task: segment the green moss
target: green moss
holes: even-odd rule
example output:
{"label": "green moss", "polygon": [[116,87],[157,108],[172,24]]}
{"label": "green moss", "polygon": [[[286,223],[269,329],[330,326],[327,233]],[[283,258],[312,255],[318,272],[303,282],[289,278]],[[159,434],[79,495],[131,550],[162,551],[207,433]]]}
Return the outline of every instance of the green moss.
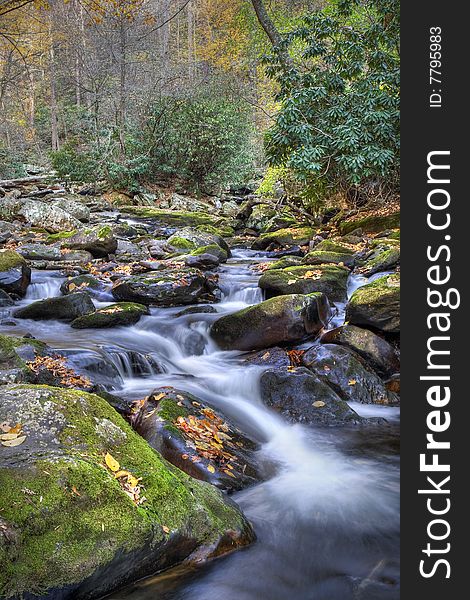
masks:
{"label": "green moss", "polygon": [[70,238],[77,234],[77,230],[73,230],[71,231],[65,231],[53,234],[48,235],[46,239],[46,243],[53,243],[62,240]]}
{"label": "green moss", "polygon": [[135,324],[143,315],[149,314],[149,309],[145,306],[137,303],[127,302],[121,302],[112,304],[104,308],[99,309],[94,312],[77,318],[71,324],[72,328],[84,329],[87,328],[101,328],[123,326]]}
{"label": "green moss", "polygon": [[396,247],[400,247],[400,240],[395,239],[391,238],[377,238],[375,239],[370,241],[370,248],[376,248],[382,246]]}
{"label": "green moss", "polygon": [[[156,452],[102,399],[92,394],[43,386],[11,386],[16,390],[33,390],[39,393],[31,406],[48,405],[55,414],[62,413],[66,420],[58,438],[57,457],[30,463],[29,468],[0,468],[0,516],[19,531],[19,542],[8,555],[0,556],[0,596],[19,595],[23,592],[44,593],[47,589],[60,587],[81,581],[92,574],[99,566],[110,563],[117,553],[124,553],[141,548],[147,543],[158,544],[166,538],[161,526],[169,527],[170,531],[189,530],[200,543],[212,543],[227,529],[243,527],[243,519],[236,510],[222,501],[222,495],[212,486],[196,482],[168,463]],[[104,453],[110,451],[122,468],[141,478],[146,501],[137,507],[124,492],[119,483],[103,464]],[[97,434],[97,426],[104,422],[119,435],[103,437]],[[28,417],[34,419],[33,411]]]}
{"label": "green moss", "polygon": [[318,251],[316,250],[309,253],[304,257],[302,261],[304,264],[317,265],[330,263],[335,264],[345,263],[351,260],[351,254],[347,254],[328,251]]}
{"label": "green moss", "polygon": [[192,251],[190,255],[197,256],[204,254],[210,254],[216,256],[219,260],[223,261],[227,260],[228,256],[226,251],[216,244],[211,244],[206,246],[198,248]]}
{"label": "green moss", "polygon": [[152,218],[170,225],[183,226],[194,226],[211,225],[217,227],[219,223],[224,222],[221,218],[202,212],[196,212],[172,210],[167,210],[151,207],[144,207],[124,206],[121,211],[144,218]]}
{"label": "green moss", "polygon": [[400,240],[400,229],[393,231],[389,234],[388,238],[391,239],[396,240]]}
{"label": "green moss", "polygon": [[283,269],[294,266],[300,266],[302,259],[299,257],[292,257],[288,256],[280,259],[276,261],[269,263],[266,270],[272,270]]}
{"label": "green moss", "polygon": [[315,251],[319,251],[334,252],[334,253],[351,255],[355,252],[344,245],[328,240],[324,240],[315,246]]}
{"label": "green moss", "polygon": [[315,234],[315,229],[308,227],[303,227],[301,228],[291,228],[281,229],[275,232],[262,234],[259,239],[265,243],[267,242],[266,246],[273,242],[276,242],[283,245],[286,244],[296,244],[303,245],[309,242]]}
{"label": "green moss", "polygon": [[340,223],[338,227],[342,235],[348,234],[356,229],[361,229],[365,232],[370,233],[377,233],[389,229],[394,229],[400,226],[400,211],[387,215],[371,215],[367,217],[354,219]]}
{"label": "green moss", "polygon": [[4,369],[17,368],[26,370],[26,372],[31,373],[24,360],[22,360],[15,350],[23,346],[32,346],[38,354],[42,353],[46,348],[46,344],[34,339],[9,336],[0,334],[0,369]]}
{"label": "green moss", "polygon": [[184,250],[191,250],[195,248],[195,243],[185,238],[178,237],[176,236],[172,236],[171,241],[171,246],[175,247],[176,248]]}
{"label": "green moss", "polygon": [[349,304],[353,306],[356,305],[368,305],[373,303],[387,295],[391,295],[395,296],[400,294],[400,274],[396,273],[388,276],[381,277],[355,291],[350,300]]}
{"label": "green moss", "polygon": [[197,226],[196,229],[202,232],[207,233],[221,237],[229,237],[233,236],[235,231],[233,227],[226,225],[221,224],[221,225],[217,227],[209,225]]}
{"label": "green moss", "polygon": [[108,225],[102,227],[98,230],[97,235],[98,239],[103,240],[112,235],[112,228]]}
{"label": "green moss", "polygon": [[10,250],[0,250],[0,272],[5,272],[13,268],[21,266],[27,264],[24,258],[20,255],[14,251]]}

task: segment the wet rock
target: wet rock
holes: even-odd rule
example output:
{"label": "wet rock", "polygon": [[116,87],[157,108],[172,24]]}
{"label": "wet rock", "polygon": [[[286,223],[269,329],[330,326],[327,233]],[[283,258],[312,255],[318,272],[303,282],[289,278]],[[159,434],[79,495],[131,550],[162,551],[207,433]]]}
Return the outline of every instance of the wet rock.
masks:
{"label": "wet rock", "polygon": [[352,255],[326,251],[316,250],[310,252],[303,258],[302,263],[308,265],[334,264],[339,265],[343,265],[349,267],[353,267],[355,263],[355,259]]}
{"label": "wet rock", "polygon": [[327,344],[338,344],[346,347],[352,350],[358,354],[370,364],[376,371],[385,376],[390,376],[400,371],[400,361],[394,347],[381,337],[369,330],[357,327],[353,325],[344,325],[327,332],[321,337],[321,342]]}
{"label": "wet rock", "polygon": [[302,262],[302,258],[295,256],[287,256],[285,257],[267,264],[266,270],[284,269],[289,267],[296,266],[301,266]]}
{"label": "wet rock", "polygon": [[357,423],[362,421],[361,417],[325,383],[315,374],[304,368],[288,369],[272,369],[265,372],[261,377],[260,383],[263,402],[290,421],[299,423],[323,425],[340,425]]}
{"label": "wet rock", "polygon": [[206,306],[200,306],[190,307],[176,314],[175,317],[177,318],[189,315],[200,314],[213,314],[218,312],[215,307],[208,305]]}
{"label": "wet rock", "polygon": [[98,295],[104,291],[106,287],[102,281],[90,274],[86,274],[73,277],[70,277],[61,284],[60,291],[64,296],[72,293],[76,293],[77,291],[89,293],[91,296]]}
{"label": "wet rock", "polygon": [[398,333],[400,330],[400,274],[394,274],[382,277],[358,289],[352,296],[346,308],[346,321],[353,325],[368,327],[390,333]]}
{"label": "wet rock", "polygon": [[[227,500],[214,486],[194,480],[167,462],[145,442],[103,398],[84,392],[26,385],[0,387],[0,422],[21,423],[25,441],[17,447],[3,447],[0,456],[0,514],[9,531],[18,532],[10,537],[11,554],[2,553],[3,567],[0,573],[0,587],[4,596],[40,595],[63,600],[82,600],[100,597],[130,582],[187,560],[191,562],[195,555],[202,560],[233,550],[254,540],[252,530],[234,503]],[[118,479],[111,469],[103,465],[107,452],[115,459],[124,473]]]}
{"label": "wet rock", "polygon": [[[230,256],[230,250],[224,239],[220,236],[189,227],[184,228],[179,230],[167,240],[167,243],[174,248],[184,253],[204,248],[203,253],[206,253],[208,247],[220,247],[225,253],[224,255],[225,259]],[[218,256],[222,258],[222,254]]]}
{"label": "wet rock", "polygon": [[150,244],[148,249],[150,254],[152,258],[159,259],[163,259],[167,257],[174,252],[174,249],[168,244],[166,240],[153,240]]}
{"label": "wet rock", "polygon": [[43,300],[36,301],[24,307],[22,307],[14,311],[13,316],[19,319],[49,320],[51,319],[67,321],[71,321],[79,317],[95,311],[95,308],[88,294],[81,292],[76,292],[66,296],[50,298]]}
{"label": "wet rock", "polygon": [[315,230],[310,227],[304,227],[302,228],[289,228],[270,233],[263,234],[253,242],[252,249],[257,250],[264,250],[270,246],[273,245],[280,248],[287,246],[300,246],[307,245],[315,234]]}
{"label": "wet rock", "polygon": [[384,248],[383,246],[377,248],[367,259],[358,271],[360,273],[367,277],[377,273],[390,270],[394,268],[399,264],[400,258],[400,247],[388,247]]}
{"label": "wet rock", "polygon": [[196,256],[190,255],[185,257],[185,262],[186,266],[204,270],[216,268],[220,263],[219,259],[213,254],[201,253],[203,254],[195,255]]}
{"label": "wet rock", "polygon": [[84,203],[73,200],[69,198],[53,198],[49,200],[51,206],[55,208],[61,209],[68,213],[77,219],[82,222],[88,222],[90,217],[90,210]]}
{"label": "wet rock", "polygon": [[4,307],[11,306],[15,303],[8,293],[1,289],[0,290],[0,307]]}
{"label": "wet rock", "polygon": [[304,253],[299,245],[295,245],[290,248],[286,250],[277,250],[267,253],[267,258],[277,258],[281,259],[284,257],[303,257]]}
{"label": "wet rock", "polygon": [[187,268],[183,270],[168,269],[147,274],[143,276],[133,276],[116,282],[112,289],[112,294],[117,300],[141,303],[147,305],[174,306],[214,300],[213,293],[214,289],[210,282],[201,271]]}
{"label": "wet rock", "polygon": [[297,342],[321,330],[327,322],[330,314],[330,309],[326,296],[320,293],[308,295],[289,295],[273,298],[259,304],[220,318],[213,324],[210,333],[215,342],[224,350],[240,350],[244,351],[262,349],[282,343]]}
{"label": "wet rock", "polygon": [[0,250],[0,289],[9,294],[13,294],[20,297],[25,295],[27,288],[31,281],[31,270],[22,256],[16,252],[11,250]]}
{"label": "wet rock", "polygon": [[371,368],[366,366],[360,356],[348,348],[331,344],[326,344],[315,347],[306,352],[302,359],[303,364],[317,375],[320,379],[326,383],[345,401],[389,405],[398,404],[398,397],[389,392],[380,378]]}
{"label": "wet rock", "polygon": [[93,260],[93,256],[90,252],[82,250],[70,250],[66,249],[62,251],[62,262],[68,263],[72,263],[76,264],[77,263],[81,265],[85,265],[89,263]]}
{"label": "wet rock", "polygon": [[39,368],[37,374],[27,366],[27,362],[32,361],[38,356],[49,356],[53,354],[52,349],[42,342],[31,338],[1,335],[0,333],[0,385],[11,383],[28,383],[60,385],[60,377],[55,377],[51,372],[44,368]]}
{"label": "wet rock", "polygon": [[286,368],[291,366],[291,361],[285,349],[278,347],[273,347],[268,349],[250,353],[244,357],[244,361],[250,365],[265,367]]}
{"label": "wet rock", "polygon": [[290,267],[285,269],[267,270],[261,277],[259,281],[259,287],[265,291],[268,298],[275,296],[286,294],[308,294],[316,292],[321,292],[327,295],[330,302],[341,301],[346,298],[349,269],[334,265],[319,265],[310,267],[306,266]]}
{"label": "wet rock", "polygon": [[99,309],[92,313],[84,315],[72,321],[71,327],[76,329],[97,328],[105,328],[134,325],[140,320],[142,316],[150,314],[148,307],[139,304],[123,302],[112,304],[104,308]]}
{"label": "wet rock", "polygon": [[229,492],[239,490],[255,483],[260,479],[257,469],[255,455],[258,445],[247,437],[219,413],[191,394],[171,387],[163,387],[153,391],[133,418],[133,426],[140,435],[167,460],[192,477],[207,482]]}
{"label": "wet rock", "polygon": [[34,260],[57,261],[62,260],[62,255],[59,248],[55,246],[48,245],[42,244],[36,244],[32,243],[30,244],[25,244],[17,248],[17,252],[26,259],[30,260]]}
{"label": "wet rock", "polygon": [[114,235],[112,228],[108,225],[96,225],[96,226],[78,231],[77,233],[62,242],[62,247],[75,250],[89,251],[94,257],[100,258],[105,257],[116,252],[118,245],[117,239]]}

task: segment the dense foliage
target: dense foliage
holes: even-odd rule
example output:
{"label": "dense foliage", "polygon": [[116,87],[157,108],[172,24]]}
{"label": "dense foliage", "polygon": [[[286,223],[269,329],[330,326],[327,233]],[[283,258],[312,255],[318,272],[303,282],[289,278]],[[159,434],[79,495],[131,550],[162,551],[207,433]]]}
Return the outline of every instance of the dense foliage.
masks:
{"label": "dense foliage", "polygon": [[[302,24],[285,37],[285,48],[277,48],[267,59],[268,73],[279,82],[280,90],[278,96],[281,106],[275,124],[267,134],[267,153],[271,164],[280,167],[287,167],[300,183],[304,194],[314,201],[325,196],[326,191],[370,184],[397,183],[399,163],[399,6],[397,0],[339,0],[327,8],[305,18]],[[286,64],[285,50],[294,59]]]}

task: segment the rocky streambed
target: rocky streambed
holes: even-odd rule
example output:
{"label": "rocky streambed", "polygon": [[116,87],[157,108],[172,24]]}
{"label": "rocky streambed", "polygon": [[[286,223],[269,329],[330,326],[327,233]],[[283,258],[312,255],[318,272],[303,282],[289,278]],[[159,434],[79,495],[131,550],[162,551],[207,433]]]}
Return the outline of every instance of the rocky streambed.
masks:
{"label": "rocky streambed", "polygon": [[217,206],[194,206],[191,198],[147,199],[149,206],[117,205],[111,199],[56,191],[49,186],[29,185],[9,190],[0,202],[0,421],[2,425],[0,453],[0,597],[98,598],[110,592],[110,598],[284,599],[398,598],[399,232],[395,216],[347,215],[319,226],[298,226],[288,213],[280,215],[251,196],[231,196]]}

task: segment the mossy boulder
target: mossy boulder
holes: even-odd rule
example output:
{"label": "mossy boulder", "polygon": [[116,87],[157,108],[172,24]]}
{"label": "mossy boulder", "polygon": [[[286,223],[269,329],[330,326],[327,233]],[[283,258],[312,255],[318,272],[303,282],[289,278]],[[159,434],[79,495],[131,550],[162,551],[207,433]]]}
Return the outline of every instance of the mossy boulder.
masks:
{"label": "mossy boulder", "polygon": [[31,270],[26,261],[21,255],[14,251],[10,250],[0,250],[0,288],[6,292],[21,297],[25,295],[27,288],[31,281]]}
{"label": "mossy boulder", "polygon": [[[253,539],[251,528],[235,505],[227,501],[214,486],[196,481],[168,463],[140,437],[107,402],[96,395],[44,386],[13,385],[0,388],[0,422],[21,423],[25,441],[17,447],[2,447],[0,451],[0,512],[2,523],[0,538],[0,597],[15,597],[32,594],[66,600],[81,600],[98,598],[134,580],[185,561],[202,560],[243,546]],[[107,452],[114,458],[124,474],[120,478],[104,463]]]}
{"label": "mossy boulder", "polygon": [[40,366],[34,371],[28,366],[28,362],[34,361],[37,356],[49,356],[53,354],[53,350],[44,343],[36,339],[4,335],[0,334],[0,385],[11,383],[45,383],[59,386],[61,378],[53,375],[49,370]]}
{"label": "mossy boulder", "polygon": [[94,312],[77,318],[71,324],[72,328],[80,329],[93,328],[105,328],[134,325],[140,320],[142,316],[150,314],[149,308],[143,305],[129,302],[122,302],[109,305],[109,306],[99,309]]}
{"label": "mossy boulder", "polygon": [[260,383],[261,395],[263,402],[291,422],[329,426],[336,425],[354,424],[362,421],[361,417],[328,385],[315,374],[305,368],[288,368],[268,369],[261,377]]}
{"label": "mossy boulder", "polygon": [[190,226],[194,228],[207,225],[217,227],[225,225],[225,219],[205,212],[196,212],[176,210],[168,210],[152,207],[145,207],[123,206],[121,210],[125,213],[131,214],[144,219],[151,219],[169,226],[180,227]]}
{"label": "mossy boulder", "polygon": [[[258,204],[251,207],[251,213],[248,217],[245,222],[245,226],[250,229],[257,231],[261,231],[267,227],[270,222],[276,215],[276,211],[272,205],[262,204]],[[245,207],[242,206],[242,210],[238,213],[243,212]]]}
{"label": "mossy boulder", "polygon": [[96,225],[96,226],[79,230],[72,236],[63,240],[62,247],[66,249],[87,251],[97,258],[107,257],[110,254],[114,254],[118,248],[118,243],[111,226],[107,225]]}
{"label": "mossy boulder", "polygon": [[326,344],[313,347],[302,356],[302,363],[333,389],[343,400],[368,404],[392,405],[398,403],[398,397],[387,390],[383,381],[371,368],[366,365],[360,356],[348,348],[332,344]]}
{"label": "mossy boulder", "polygon": [[347,324],[331,330],[325,333],[321,338],[321,342],[327,344],[337,344],[343,346],[352,350],[359,355],[380,374],[384,376],[389,377],[400,371],[400,361],[398,355],[393,346],[382,337],[366,329]]}
{"label": "mossy boulder", "polygon": [[19,319],[48,320],[56,320],[71,321],[96,310],[88,294],[81,292],[76,292],[65,296],[49,298],[43,300],[39,300],[18,309],[14,311],[13,316]]}
{"label": "mossy boulder", "polygon": [[50,233],[57,233],[64,230],[69,230],[76,229],[81,226],[81,222],[72,215],[61,208],[52,206],[44,202],[20,198],[22,199],[3,199],[0,205],[0,218],[4,218],[8,220],[17,219],[27,223],[31,226],[43,229]]}
{"label": "mossy boulder", "polygon": [[88,222],[90,218],[90,210],[83,202],[79,202],[73,199],[64,197],[66,198],[54,198],[49,201],[51,206],[54,208],[63,210],[77,219],[82,222]]}
{"label": "mossy boulder", "polygon": [[60,290],[62,294],[67,295],[78,291],[88,293],[92,296],[96,294],[97,295],[105,289],[105,285],[104,282],[90,274],[86,274],[73,277],[70,277],[61,284]]}
{"label": "mossy boulder", "polygon": [[213,325],[210,331],[211,336],[220,347],[225,350],[240,350],[244,351],[262,349],[282,343],[297,342],[319,331],[327,324],[330,314],[330,310],[327,297],[320,293],[306,295],[288,295],[276,297],[259,304],[220,318]]}
{"label": "mossy boulder", "polygon": [[331,252],[340,254],[345,255],[352,255],[354,252],[354,250],[344,244],[331,240],[326,239],[322,241],[315,246],[314,250],[316,251]]}
{"label": "mossy boulder", "polygon": [[[225,261],[230,255],[230,250],[224,239],[220,236],[195,229],[190,227],[187,227],[179,230],[167,240],[167,243],[183,253],[192,252],[199,250],[216,247],[218,247],[225,252],[225,255],[220,254],[220,261],[225,257]],[[205,253],[206,251],[200,252]]]}
{"label": "mossy boulder", "polygon": [[353,325],[368,327],[390,333],[398,333],[400,330],[400,276],[399,273],[382,277],[356,290],[352,296],[346,308],[346,321]]}
{"label": "mossy boulder", "polygon": [[307,227],[296,228],[292,227],[268,233],[262,234],[252,244],[251,248],[255,250],[265,250],[271,247],[274,248],[282,248],[282,247],[298,245],[300,246],[308,244],[315,234],[315,228]]}
{"label": "mossy boulder", "polygon": [[177,269],[166,269],[140,276],[134,276],[119,280],[113,285],[112,294],[119,301],[135,302],[143,305],[175,306],[215,300],[214,292],[216,288],[215,284],[200,271],[192,268],[181,268]]}
{"label": "mossy boulder", "polygon": [[58,261],[62,260],[62,255],[59,247],[50,245],[42,244],[32,243],[30,244],[24,244],[17,248],[17,252],[26,259],[31,260],[35,260]]}
{"label": "mossy boulder", "polygon": [[220,261],[215,254],[203,253],[202,254],[192,255],[188,255],[184,257],[185,262],[186,266],[203,270],[209,269],[213,269],[220,265]]}
{"label": "mossy boulder", "polygon": [[[161,453],[164,458],[195,479],[206,481],[228,492],[236,491],[255,483],[260,479],[256,464],[255,453],[259,447],[223,416],[211,407],[207,406],[202,400],[187,392],[170,387],[163,387],[154,390],[134,414],[132,420],[133,427],[151,446]],[[202,435],[198,438],[193,437],[199,429]],[[185,420],[184,426],[178,426],[181,419]]]}
{"label": "mossy boulder", "polygon": [[394,269],[400,263],[400,247],[387,247],[379,246],[368,258],[358,270],[362,274],[368,277],[374,274]]}
{"label": "mossy boulder", "polygon": [[199,256],[205,254],[209,254],[215,256],[219,262],[226,262],[228,258],[228,252],[223,248],[219,245],[215,244],[211,244],[206,246],[200,247],[190,253],[193,256]]}
{"label": "mossy boulder", "polygon": [[341,254],[336,252],[317,250],[310,252],[303,258],[302,263],[308,265],[334,264],[339,265],[343,265],[351,268],[354,265],[355,261],[354,257],[349,254]]}
{"label": "mossy boulder", "polygon": [[400,212],[396,211],[386,215],[370,215],[366,216],[356,215],[355,217],[339,223],[338,226],[341,235],[345,235],[359,229],[366,233],[379,233],[388,229],[394,229],[400,227]]}
{"label": "mossy boulder", "polygon": [[301,266],[302,262],[302,258],[295,256],[286,256],[281,259],[265,264],[267,265],[265,270],[271,270],[284,269],[290,267],[297,266]]}
{"label": "mossy boulder", "polygon": [[310,294],[316,292],[322,292],[327,295],[331,302],[340,301],[346,299],[347,287],[347,283],[349,272],[348,268],[330,264],[324,265],[312,266],[302,266],[290,267],[285,269],[269,270],[262,275],[259,281],[259,287],[264,290],[268,298],[275,296],[286,294]]}

